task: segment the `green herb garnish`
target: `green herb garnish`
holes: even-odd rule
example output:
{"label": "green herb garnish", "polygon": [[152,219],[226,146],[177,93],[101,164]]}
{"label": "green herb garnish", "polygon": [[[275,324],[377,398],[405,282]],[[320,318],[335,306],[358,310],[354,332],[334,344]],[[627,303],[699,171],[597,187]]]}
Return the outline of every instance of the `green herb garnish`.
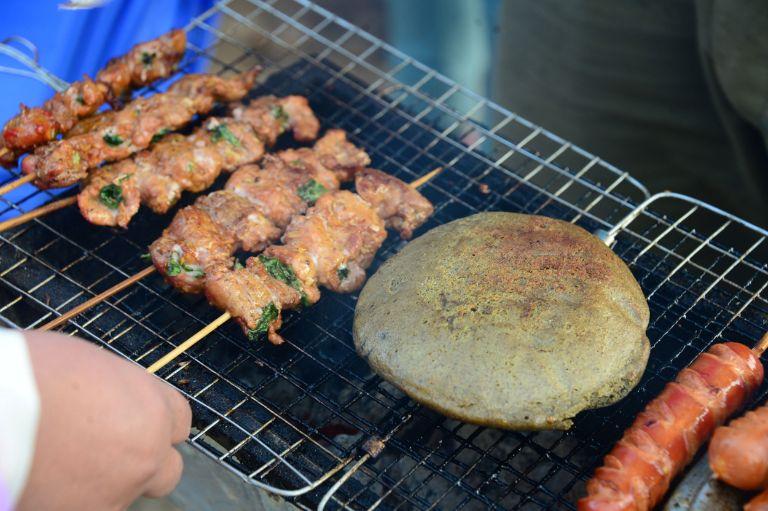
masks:
{"label": "green herb garnish", "polygon": [[237,259],[236,258],[234,265],[234,269],[237,270],[245,268],[243,264]]}
{"label": "green herb garnish", "polygon": [[75,99],[76,102],[81,105],[85,105],[84,97],[80,94],[78,94]]}
{"label": "green herb garnish", "polygon": [[132,173],[127,173],[129,174],[124,174],[119,177],[116,182],[119,184],[121,184],[126,180],[132,176]]}
{"label": "green herb garnish", "polygon": [[285,130],[288,126],[290,122],[290,118],[281,105],[276,105],[272,107],[271,112],[273,117],[281,123],[281,129]]}
{"label": "green herb garnish", "polygon": [[312,205],[324,194],[329,191],[321,184],[313,179],[311,179],[297,188],[297,192],[301,199],[311,205]]}
{"label": "green herb garnish", "polygon": [[123,143],[123,139],[118,135],[116,134],[108,133],[103,136],[103,140],[109,145],[112,146],[117,146],[122,144]]}
{"label": "green herb garnish", "polygon": [[147,67],[151,66],[154,61],[156,57],[156,53],[142,52],[141,57],[141,61],[144,66]]}
{"label": "green herb garnish", "polygon": [[205,275],[204,271],[199,267],[185,264],[181,260],[181,250],[173,250],[166,266],[166,271],[168,276],[176,276],[183,272],[187,273],[194,278],[200,278]]}
{"label": "green herb garnish", "polygon": [[156,134],[154,134],[151,140],[151,143],[156,143],[160,141],[164,136],[171,132],[170,128],[165,127],[165,128],[160,129]]}
{"label": "green herb garnish", "polygon": [[145,261],[152,261],[152,257],[150,253],[148,252],[140,255],[140,258]]}
{"label": "green herb garnish", "polygon": [[122,187],[113,183],[111,183],[102,187],[99,194],[99,198],[100,202],[110,209],[117,209],[119,205],[123,200]]}
{"label": "green herb garnish", "polygon": [[79,165],[81,161],[81,157],[79,153],[78,152],[74,152],[71,157],[72,163],[74,166],[78,166]]}
{"label": "green herb garnish", "polygon": [[302,303],[304,306],[308,305],[308,300],[306,294],[303,289],[302,283],[297,277],[294,271],[287,265],[278,259],[265,256],[266,255],[259,255],[258,259],[264,266],[269,275],[276,279],[281,281],[300,292]]}
{"label": "green herb garnish", "polygon": [[255,328],[253,329],[249,329],[247,335],[249,340],[254,341],[258,339],[259,335],[268,332],[270,324],[276,320],[279,314],[279,311],[273,302],[269,302],[265,307],[263,307],[261,316]]}
{"label": "green herb garnish", "polygon": [[340,281],[344,281],[348,276],[349,274],[349,270],[346,264],[342,264],[338,267],[337,272],[337,274],[340,280]]}
{"label": "green herb garnish", "polygon": [[239,147],[241,144],[238,138],[231,131],[226,124],[219,124],[214,127],[208,129],[211,133],[211,140],[215,143],[224,140],[228,142],[235,147]]}

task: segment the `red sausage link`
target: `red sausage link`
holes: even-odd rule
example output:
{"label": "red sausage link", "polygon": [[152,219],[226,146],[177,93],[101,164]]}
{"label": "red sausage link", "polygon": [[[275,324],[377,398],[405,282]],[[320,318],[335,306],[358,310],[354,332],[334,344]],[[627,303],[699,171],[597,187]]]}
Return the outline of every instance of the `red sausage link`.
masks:
{"label": "red sausage link", "polygon": [[757,495],[744,506],[744,511],[768,511],[768,490]]}
{"label": "red sausage link", "polygon": [[743,490],[756,490],[768,487],[768,405],[765,405],[731,422],[728,426],[723,426],[716,429],[708,453],[710,468],[717,477],[730,485]]}
{"label": "red sausage link", "polygon": [[756,354],[744,344],[729,342],[712,346],[707,352],[701,354],[689,367],[682,370],[674,382],[669,383],[657,398],[651,401],[604,460],[604,465],[596,470],[594,476],[587,484],[587,496],[578,501],[578,511],[631,511],[650,510],[659,502],[668,489],[671,481],[688,463],[717,426],[741,407],[763,379],[763,368]]}

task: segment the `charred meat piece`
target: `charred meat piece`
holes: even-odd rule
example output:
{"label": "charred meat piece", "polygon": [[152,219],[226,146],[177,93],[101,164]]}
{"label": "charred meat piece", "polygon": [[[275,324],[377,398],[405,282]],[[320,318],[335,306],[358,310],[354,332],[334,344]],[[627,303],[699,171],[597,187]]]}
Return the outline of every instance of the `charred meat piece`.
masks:
{"label": "charred meat piece", "polygon": [[282,151],[279,156],[288,162],[297,161],[302,161],[313,166],[333,171],[341,182],[353,180],[355,174],[371,163],[367,153],[347,140],[346,132],[338,129],[327,130],[325,135],[315,143],[311,154],[304,149]]}
{"label": "charred meat piece", "polygon": [[294,95],[281,98],[273,96],[265,96],[250,102],[248,106],[236,105],[231,110],[232,116],[236,119],[245,121],[254,126],[258,134],[266,145],[273,145],[281,134],[288,130],[292,130],[297,141],[308,142],[316,139],[320,126],[318,120],[312,111],[306,98]]}
{"label": "charred meat piece", "polygon": [[227,190],[221,190],[202,197],[197,200],[195,205],[209,214],[214,221],[235,236],[241,248],[250,252],[259,252],[271,243],[279,239],[282,233],[281,229],[259,210],[251,201]]}
{"label": "charred meat piece", "polygon": [[248,336],[252,339],[265,332],[269,340],[275,344],[281,344],[284,340],[276,333],[281,325],[281,308],[295,308],[301,303],[301,292],[290,285],[270,275],[261,258],[253,257],[248,259],[245,266],[234,270],[222,267],[217,268],[206,278],[205,294],[210,303],[218,308],[228,311],[241,325]]}
{"label": "charred meat piece", "polygon": [[347,191],[339,191],[321,196],[314,207],[304,216],[294,218],[283,236],[284,245],[268,247],[264,255],[275,257],[290,266],[303,261],[294,271],[302,281],[308,296],[319,296],[316,287],[322,285],[334,291],[349,292],[359,288],[365,278],[365,270],[371,263],[376,251],[386,237],[384,222],[376,213],[374,209],[357,195]]}
{"label": "charred meat piece", "polygon": [[176,71],[177,65],[184,53],[186,45],[186,33],[180,29],[171,31],[156,39],[135,45],[126,55],[110,60],[106,67],[96,75],[96,81],[108,85],[112,99],[120,99],[131,89],[145,86],[159,79],[170,76]]}
{"label": "charred meat piece", "polygon": [[410,239],[415,228],[423,224],[432,214],[434,209],[431,203],[416,190],[395,177],[374,169],[365,169],[356,176],[355,183],[357,193],[373,207],[381,218],[385,220],[387,227],[397,230],[403,239]]}
{"label": "charred meat piece", "polygon": [[213,220],[209,214],[196,206],[189,206],[179,211],[170,225],[150,247],[150,252],[154,265],[169,283],[185,293],[202,293],[207,269],[221,265],[231,267],[237,239]]}
{"label": "charred meat piece", "polygon": [[96,82],[85,76],[82,81],[75,82],[65,91],[57,93],[41,107],[35,108],[22,107],[22,112],[8,122],[3,131],[3,142],[9,153],[4,154],[2,162],[7,167],[15,162],[15,156],[54,139],[58,134],[67,132],[81,119],[94,113],[107,100],[125,95],[130,89],[145,86],[161,78],[169,76],[175,71],[177,63],[183,55],[186,44],[186,36],[183,30],[174,30],[158,38],[135,46],[126,55],[112,60],[97,76]]}
{"label": "charred meat piece", "polygon": [[38,148],[21,163],[24,174],[34,173],[37,177],[35,184],[42,188],[62,187],[74,184],[87,176],[89,170],[103,163],[122,159],[149,146],[153,138],[160,133],[178,128],[190,121],[194,115],[208,112],[217,101],[231,101],[238,100],[245,96],[255,81],[260,69],[255,69],[230,78],[224,78],[214,75],[187,75],[170,87],[168,91],[132,101],[122,110],[106,114],[110,122],[89,121],[89,125],[96,123],[98,129],[53,142]]}

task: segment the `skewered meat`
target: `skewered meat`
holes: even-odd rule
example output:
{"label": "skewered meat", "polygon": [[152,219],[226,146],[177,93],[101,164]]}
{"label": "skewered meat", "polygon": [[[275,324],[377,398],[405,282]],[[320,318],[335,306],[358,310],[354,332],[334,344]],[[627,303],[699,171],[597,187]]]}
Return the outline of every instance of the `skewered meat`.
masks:
{"label": "skewered meat", "polygon": [[29,108],[22,105],[21,113],[9,121],[4,127],[2,141],[8,152],[3,155],[3,164],[10,167],[15,161],[15,156],[54,139],[61,133],[65,133],[74,126],[77,121],[94,113],[105,101],[122,97],[131,89],[147,85],[158,79],[169,76],[175,71],[177,63],[183,55],[186,44],[186,34],[181,30],[174,30],[158,38],[135,46],[124,56],[111,60],[105,68],[98,73],[95,82],[87,77],[70,85],[67,90],[56,94],[41,107]]}
{"label": "skewered meat", "polygon": [[254,69],[231,78],[224,78],[213,75],[186,75],[170,87],[168,91],[132,101],[122,110],[106,114],[110,121],[90,131],[52,142],[38,148],[22,162],[22,169],[25,174],[34,173],[37,177],[35,184],[42,188],[61,187],[74,184],[87,176],[89,170],[103,163],[119,160],[149,146],[156,135],[182,126],[191,120],[194,115],[208,112],[217,101],[232,101],[242,99],[254,84],[260,69]]}
{"label": "skewered meat", "polygon": [[356,190],[359,195],[368,202],[377,205],[377,214],[381,217],[387,219],[387,227],[397,230],[403,239],[410,239],[414,229],[424,223],[433,213],[433,205],[418,192],[398,179],[386,173],[373,169],[366,169],[356,177]]}
{"label": "skewered meat", "polygon": [[[239,246],[250,251],[260,250],[278,238],[291,217],[303,213],[309,204],[314,203],[319,194],[338,189],[339,183],[332,169],[318,168],[304,161],[290,164],[278,156],[266,156],[261,166],[247,165],[234,172],[223,190],[198,199],[194,205],[180,211],[160,238],[153,243],[150,249],[155,265],[168,282],[185,292],[202,292],[205,280],[201,278],[218,266],[231,267],[231,256]],[[214,245],[218,236],[222,236],[220,243],[228,257],[203,259],[193,252],[197,244]],[[191,272],[194,278],[190,279],[188,273],[177,270],[185,264],[202,271]],[[194,209],[195,223],[188,220],[192,213],[181,213]],[[186,229],[201,229],[201,233],[189,233]],[[177,219],[184,225],[176,228]],[[218,229],[211,229],[208,225],[216,225]]]}
{"label": "skewered meat", "polygon": [[708,451],[710,468],[717,478],[734,487],[745,490],[755,490],[768,488],[768,405],[764,405],[734,420],[726,426],[719,427],[715,430]]}
{"label": "skewered meat", "polygon": [[180,29],[171,31],[156,39],[135,45],[126,55],[111,59],[105,68],[96,75],[96,82],[107,84],[112,100],[120,99],[131,89],[142,87],[162,78],[167,77],[174,73],[186,47],[186,33]]}
{"label": "skewered meat", "polygon": [[[263,292],[247,293],[251,289],[271,288],[270,282],[281,281],[300,293],[302,305],[310,305],[320,298],[319,284],[340,292],[349,292],[359,288],[365,279],[365,270],[371,263],[376,252],[386,238],[385,225],[390,219],[378,216],[376,211],[387,211],[376,201],[382,198],[388,200],[386,193],[373,198],[374,202],[370,203],[350,191],[337,191],[321,196],[305,216],[294,216],[283,237],[284,245],[270,245],[259,258],[250,258],[245,269],[216,268],[216,281],[206,282],[206,296],[213,305],[230,313],[241,325],[250,339],[261,333],[266,333],[270,342],[277,344],[283,342],[278,332],[281,310],[297,306],[295,299],[283,302],[273,294]],[[402,200],[413,200],[422,205],[425,199],[417,194],[397,194]],[[406,185],[394,178],[385,182],[394,192]],[[409,217],[402,220],[409,225],[417,227],[417,221]],[[419,211],[420,208],[406,208],[402,211]],[[230,293],[229,288],[239,288]]]}
{"label": "skewered meat", "polygon": [[700,355],[689,367],[682,370],[674,382],[668,384],[659,396],[647,406],[604,460],[604,466],[597,469],[594,476],[587,484],[587,496],[578,502],[579,511],[616,510],[650,510],[659,502],[669,487],[670,482],[688,463],[717,426],[741,407],[763,380],[763,368],[756,354],[743,344],[728,342],[715,345]]}
{"label": "skewered meat", "polygon": [[247,106],[237,105],[231,108],[231,114],[235,119],[247,122],[253,126],[259,136],[266,145],[274,145],[278,136],[287,130],[293,131],[294,138],[301,142],[307,142],[315,139],[319,130],[319,122],[310,108],[307,99],[302,96],[293,95],[282,98],[271,96],[262,97],[250,102]]}
{"label": "skewered meat", "polygon": [[311,153],[305,148],[282,151],[280,156],[287,161],[303,161],[318,167],[333,169],[339,180],[343,182],[352,180],[358,171],[370,164],[370,158],[366,152],[356,147],[346,140],[346,133],[342,130],[329,130],[324,137],[315,144]]}
{"label": "skewered meat", "polygon": [[[133,215],[138,211],[141,202],[157,213],[165,213],[179,200],[183,191],[199,192],[211,186],[222,170],[228,170],[260,159],[264,153],[263,134],[272,133],[270,140],[274,141],[283,130],[268,118],[256,117],[243,117],[241,122],[226,118],[210,119],[190,136],[175,134],[165,136],[150,149],[140,153],[131,160],[125,160],[93,170],[78,198],[82,214],[86,219],[95,224],[126,227]],[[279,105],[287,102],[298,103],[301,107],[293,108],[302,118],[302,140],[317,137],[311,126],[317,122],[306,100],[290,96],[275,100]],[[112,201],[104,197],[104,189],[122,191],[122,200]],[[266,122],[266,126],[249,124],[252,122]],[[242,107],[244,112],[251,111],[249,107]]]}
{"label": "skewered meat", "polygon": [[[284,245],[273,245],[265,250],[265,256],[274,257],[291,267],[298,266],[302,269],[297,273],[312,304],[320,296],[317,286],[322,285],[337,292],[349,292],[359,288],[365,278],[365,270],[370,264],[376,252],[386,237],[385,224],[374,208],[359,196],[348,191],[340,191],[322,196],[306,216],[295,217],[286,230],[283,239]],[[304,264],[295,264],[297,256]]]}
{"label": "skewered meat", "polygon": [[272,277],[268,272],[262,259],[254,257],[248,259],[244,268],[231,269],[227,267],[220,266],[212,271],[206,279],[205,293],[211,303],[226,303],[232,306],[230,313],[250,331],[267,334],[269,340],[275,344],[281,344],[284,340],[276,333],[282,324],[281,309],[276,308],[278,303],[281,308],[293,308],[299,306],[302,300],[302,293],[287,283]]}

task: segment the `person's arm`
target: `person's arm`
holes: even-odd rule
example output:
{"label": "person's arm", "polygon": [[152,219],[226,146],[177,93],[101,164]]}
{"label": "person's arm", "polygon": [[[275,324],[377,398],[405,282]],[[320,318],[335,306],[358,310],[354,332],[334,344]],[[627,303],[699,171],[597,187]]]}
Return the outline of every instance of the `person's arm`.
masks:
{"label": "person's arm", "polygon": [[[87,342],[55,333],[30,331],[24,333],[39,400],[39,416],[29,474],[18,499],[18,510],[123,510],[139,496],[157,497],[170,493],[182,476],[182,456],[173,446],[188,438],[191,420],[191,410],[186,400],[176,391],[162,381],[144,372],[141,368]],[[2,386],[0,402],[5,403],[7,388]]]}

